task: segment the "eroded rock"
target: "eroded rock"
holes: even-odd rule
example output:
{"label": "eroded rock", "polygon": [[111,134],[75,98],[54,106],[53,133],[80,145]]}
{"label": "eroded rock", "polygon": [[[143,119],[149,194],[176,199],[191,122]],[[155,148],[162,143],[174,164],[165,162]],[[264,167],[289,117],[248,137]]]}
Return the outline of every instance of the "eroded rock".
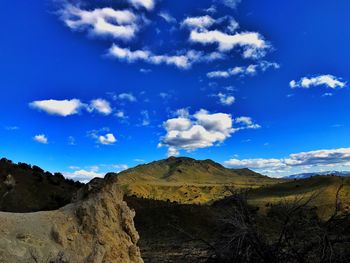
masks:
{"label": "eroded rock", "polygon": [[114,262],[119,263],[138,263],[142,261],[137,243],[139,236],[134,226],[133,219],[135,214],[123,200],[123,194],[116,183],[116,178],[109,177],[104,180],[100,179],[94,180],[79,191],[74,202],[60,209],[52,211],[20,214],[14,213],[0,212],[0,262],[16,263],[21,262],[63,262],[110,263]]}

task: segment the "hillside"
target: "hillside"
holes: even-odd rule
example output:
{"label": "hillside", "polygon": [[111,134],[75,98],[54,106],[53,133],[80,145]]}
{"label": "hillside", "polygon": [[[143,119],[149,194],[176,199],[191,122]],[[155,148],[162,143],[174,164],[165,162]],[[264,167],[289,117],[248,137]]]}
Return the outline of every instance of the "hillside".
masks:
{"label": "hillside", "polygon": [[82,185],[81,183],[66,179],[59,173],[52,174],[44,171],[38,166],[33,166],[23,163],[16,164],[9,160],[2,158],[0,161],[0,211],[15,212],[31,212],[43,210],[53,210],[63,206],[70,202],[74,194]]}
{"label": "hillside", "polygon": [[140,197],[161,200],[177,201],[183,203],[207,203],[224,197],[230,195],[232,191],[244,188],[256,188],[280,182],[280,180],[263,176],[248,169],[229,169],[211,160],[197,160],[190,158],[179,158],[171,157],[167,159],[153,162],[144,165],[140,165],[122,172],[118,174],[119,182],[129,196],[134,195]]}
{"label": "hillside", "polygon": [[282,183],[251,190],[248,196],[250,204],[257,206],[261,209],[266,209],[269,205],[287,201],[293,201],[299,198],[307,198],[314,194],[315,196],[312,201],[311,204],[316,206],[318,210],[318,214],[323,217],[327,217],[333,212],[335,201],[337,191],[340,185],[344,185],[339,192],[339,199],[341,203],[341,208],[344,210],[349,211],[350,201],[350,177],[326,176],[319,175],[304,179],[296,179],[287,181]]}

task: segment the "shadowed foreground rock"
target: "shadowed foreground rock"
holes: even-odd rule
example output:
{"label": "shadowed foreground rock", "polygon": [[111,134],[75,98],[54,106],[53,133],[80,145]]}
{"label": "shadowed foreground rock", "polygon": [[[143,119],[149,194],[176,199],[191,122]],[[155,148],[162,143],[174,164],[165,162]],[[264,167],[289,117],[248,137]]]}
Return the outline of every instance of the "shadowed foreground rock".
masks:
{"label": "shadowed foreground rock", "polygon": [[106,263],[119,262],[124,263],[133,262],[137,263],[142,261],[137,243],[139,236],[135,229],[133,221],[134,213],[123,200],[123,195],[116,183],[116,179],[107,175],[105,179],[95,179],[78,192],[74,202],[54,211],[50,211],[30,213],[14,213],[0,212],[0,262],[16,263],[21,262],[69,262]]}

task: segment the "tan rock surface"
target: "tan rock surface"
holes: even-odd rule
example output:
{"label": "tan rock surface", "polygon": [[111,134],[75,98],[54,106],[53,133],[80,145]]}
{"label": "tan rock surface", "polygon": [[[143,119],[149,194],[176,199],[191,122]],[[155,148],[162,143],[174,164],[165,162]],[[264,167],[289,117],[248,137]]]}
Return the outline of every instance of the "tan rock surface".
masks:
{"label": "tan rock surface", "polygon": [[94,180],[88,185],[81,189],[77,195],[76,201],[60,209],[53,211],[46,211],[31,213],[14,213],[0,212],[0,262],[14,263],[21,262],[63,262],[78,263],[82,262],[91,263],[124,263],[133,262],[138,263],[142,261],[137,243],[139,236],[135,229],[133,221],[134,213],[123,200],[123,194],[115,182],[116,178],[108,178],[104,180],[100,179]]}

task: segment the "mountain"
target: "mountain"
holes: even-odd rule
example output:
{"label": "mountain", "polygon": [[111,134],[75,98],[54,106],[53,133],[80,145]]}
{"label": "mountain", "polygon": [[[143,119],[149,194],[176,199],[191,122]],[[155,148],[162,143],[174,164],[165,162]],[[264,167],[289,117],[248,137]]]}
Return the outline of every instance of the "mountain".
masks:
{"label": "mountain", "polygon": [[322,172],[315,172],[305,173],[295,174],[284,177],[284,178],[289,179],[293,179],[308,178],[314,176],[320,175],[337,176],[350,176],[350,171],[326,171]]}
{"label": "mountain", "polygon": [[54,173],[46,172],[38,166],[33,166],[23,163],[16,164],[9,160],[2,158],[0,161],[0,211],[15,212],[33,212],[43,210],[53,210],[63,206],[70,202],[75,193],[83,184],[66,179],[59,173]]}
{"label": "mountain", "polygon": [[118,180],[129,196],[134,195],[139,197],[169,201],[176,201],[182,203],[205,203],[214,201],[230,194],[235,190],[245,188],[255,188],[280,182],[280,180],[267,177],[247,169],[229,169],[211,160],[197,160],[185,157],[170,157],[170,158],[141,165],[135,167],[124,171],[118,174]]}

